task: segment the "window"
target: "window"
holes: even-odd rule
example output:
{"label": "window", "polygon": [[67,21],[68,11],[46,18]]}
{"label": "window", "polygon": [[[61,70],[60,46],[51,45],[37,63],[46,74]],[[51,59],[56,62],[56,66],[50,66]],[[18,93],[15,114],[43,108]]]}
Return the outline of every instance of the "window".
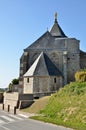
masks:
{"label": "window", "polygon": [[27,82],[29,83],[29,78],[27,78]]}
{"label": "window", "polygon": [[54,78],[54,83],[56,83],[56,78]]}
{"label": "window", "polygon": [[67,60],[70,60],[70,58],[67,58]]}

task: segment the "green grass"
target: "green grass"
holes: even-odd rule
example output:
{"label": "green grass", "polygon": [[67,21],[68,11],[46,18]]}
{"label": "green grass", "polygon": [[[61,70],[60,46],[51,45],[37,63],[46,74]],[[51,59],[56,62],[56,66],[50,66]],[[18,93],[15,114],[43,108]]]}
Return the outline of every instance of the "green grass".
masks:
{"label": "green grass", "polygon": [[38,120],[41,120],[47,122],[53,123],[58,125],[62,125],[68,127],[78,130],[86,130],[86,82],[79,83],[77,82],[73,82],[67,85],[63,88],[59,90],[59,91],[51,96],[49,101],[45,108],[40,110],[40,114],[42,114],[42,116],[39,116],[31,117]]}

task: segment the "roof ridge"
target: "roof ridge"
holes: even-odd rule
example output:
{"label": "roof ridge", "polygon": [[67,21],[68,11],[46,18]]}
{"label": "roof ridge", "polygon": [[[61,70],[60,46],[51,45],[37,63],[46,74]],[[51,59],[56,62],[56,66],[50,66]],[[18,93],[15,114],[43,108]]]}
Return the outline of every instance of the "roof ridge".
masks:
{"label": "roof ridge", "polygon": [[51,33],[47,30],[47,31],[36,40],[30,45],[26,48],[23,50],[25,51],[30,48],[37,42],[46,35],[50,35],[52,37]]}
{"label": "roof ridge", "polygon": [[36,60],[35,59],[35,63],[34,61],[33,63],[26,73],[25,72],[24,76],[27,76],[28,72],[30,73],[31,71],[32,75],[29,76],[32,76],[33,75],[37,65],[41,56],[41,53]]}

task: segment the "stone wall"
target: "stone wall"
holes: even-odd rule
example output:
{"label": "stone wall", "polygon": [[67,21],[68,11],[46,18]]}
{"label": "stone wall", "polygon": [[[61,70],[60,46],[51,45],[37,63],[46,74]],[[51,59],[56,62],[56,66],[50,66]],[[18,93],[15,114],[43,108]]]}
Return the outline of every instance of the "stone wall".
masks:
{"label": "stone wall", "polygon": [[33,93],[40,92],[44,92],[48,91],[49,86],[48,83],[49,82],[48,77],[44,78],[46,77],[34,77],[33,91]]}
{"label": "stone wall", "polygon": [[19,109],[26,108],[24,107],[28,107],[34,102],[33,98],[33,94],[19,94]]}
{"label": "stone wall", "polygon": [[4,93],[4,100],[3,105],[4,103],[4,107],[7,111],[9,105],[10,107],[10,109],[14,109],[14,107],[19,108],[19,109],[24,108],[32,104],[30,103],[33,103],[33,94],[20,94],[16,92],[12,93]]}
{"label": "stone wall", "polygon": [[19,102],[21,100],[25,100],[23,101],[28,100],[26,101],[30,100],[33,100],[33,94],[19,94]]}
{"label": "stone wall", "polygon": [[80,65],[81,69],[86,69],[86,53],[81,51],[80,52]]}
{"label": "stone wall", "polygon": [[33,93],[37,93],[37,92],[41,93],[45,92],[43,93],[47,92],[51,92],[52,90],[52,92],[58,90],[61,86],[62,88],[62,77],[51,76],[47,77],[43,77],[39,76],[41,77],[34,77],[33,91]]}
{"label": "stone wall", "polygon": [[24,77],[24,87],[23,92],[26,93],[30,93],[28,94],[33,93],[33,77]]}
{"label": "stone wall", "polygon": [[79,45],[79,41],[78,40],[71,38],[73,39],[67,39],[66,42],[67,46],[66,44],[67,48],[67,82],[75,81],[74,80],[74,75],[76,72],[77,71],[81,70],[80,69],[80,54]]}
{"label": "stone wall", "polygon": [[13,108],[16,106],[17,108],[18,106],[19,94],[16,92],[12,93],[4,93],[4,103],[7,108],[9,104],[10,105],[12,109]]}
{"label": "stone wall", "polygon": [[[41,93],[57,91],[60,87],[61,88],[63,83],[61,82],[63,81],[62,78],[63,77],[51,76],[44,77],[42,76],[36,76],[38,77],[34,76],[36,77],[31,78],[33,77],[26,77],[24,79],[24,91],[22,92],[26,93],[30,93],[28,94],[33,93]],[[28,78],[29,78],[29,82],[28,83]]]}
{"label": "stone wall", "polygon": [[[54,39],[50,37],[47,34],[46,36],[37,40],[34,44],[34,45],[33,47],[33,43],[30,48],[26,49],[23,54],[20,61],[20,78],[23,85],[23,74],[25,74],[25,73],[38,57],[39,55],[42,51],[46,54],[62,73],[64,77],[63,85],[69,82],[74,80],[74,75],[76,71],[80,70],[80,55],[79,44],[79,40],[78,40],[74,38],[56,38]],[[64,64],[64,54],[65,50],[67,53],[65,67]],[[38,80],[37,82],[38,79],[35,80],[37,81],[33,81],[37,84]],[[36,89],[38,89],[38,86],[40,85],[36,85]],[[50,84],[46,81],[45,79],[46,84]],[[85,60],[81,60],[82,63],[83,62]],[[28,88],[30,90],[27,90],[31,92],[30,88]],[[30,86],[32,85],[29,82]],[[45,83],[41,81],[43,84]],[[28,83],[27,86],[28,87]],[[27,91],[26,89],[25,91]],[[41,88],[41,85],[40,86]],[[45,85],[44,86],[45,88]],[[47,87],[48,89],[48,86]],[[34,88],[35,90],[35,87]]]}
{"label": "stone wall", "polygon": [[[53,39],[53,38],[47,36],[49,35],[47,35],[43,38],[41,38],[37,40],[36,45],[35,47],[31,47],[33,48],[31,49],[24,50],[24,52],[20,60],[20,84],[24,85],[23,84],[23,76],[25,73],[30,67],[38,57],[39,56],[41,52],[43,52],[49,56],[49,57],[53,62],[57,67],[58,65],[59,70],[63,71],[61,70],[63,70],[63,66],[62,62],[63,64],[63,59],[62,54],[65,47],[65,39],[56,38],[54,42]],[[38,43],[42,42],[41,43],[41,44]]]}
{"label": "stone wall", "polygon": [[22,93],[23,91],[23,89],[21,85],[19,84],[17,85],[12,85],[11,91],[13,92],[17,92]]}

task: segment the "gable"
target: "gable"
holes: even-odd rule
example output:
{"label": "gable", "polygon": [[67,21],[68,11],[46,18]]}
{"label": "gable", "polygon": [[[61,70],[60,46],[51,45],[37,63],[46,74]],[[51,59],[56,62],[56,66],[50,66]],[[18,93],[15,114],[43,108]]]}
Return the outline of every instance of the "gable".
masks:
{"label": "gable", "polygon": [[45,33],[37,40],[28,47],[25,49],[23,50],[27,50],[26,51],[30,49],[46,49],[44,48],[49,47],[49,44],[53,43],[54,39],[52,35],[47,31],[46,33]]}
{"label": "gable", "polygon": [[51,32],[52,36],[57,37],[66,37],[66,36],[63,31],[59,25],[57,21],[56,21],[52,27],[50,31],[50,34]]}

